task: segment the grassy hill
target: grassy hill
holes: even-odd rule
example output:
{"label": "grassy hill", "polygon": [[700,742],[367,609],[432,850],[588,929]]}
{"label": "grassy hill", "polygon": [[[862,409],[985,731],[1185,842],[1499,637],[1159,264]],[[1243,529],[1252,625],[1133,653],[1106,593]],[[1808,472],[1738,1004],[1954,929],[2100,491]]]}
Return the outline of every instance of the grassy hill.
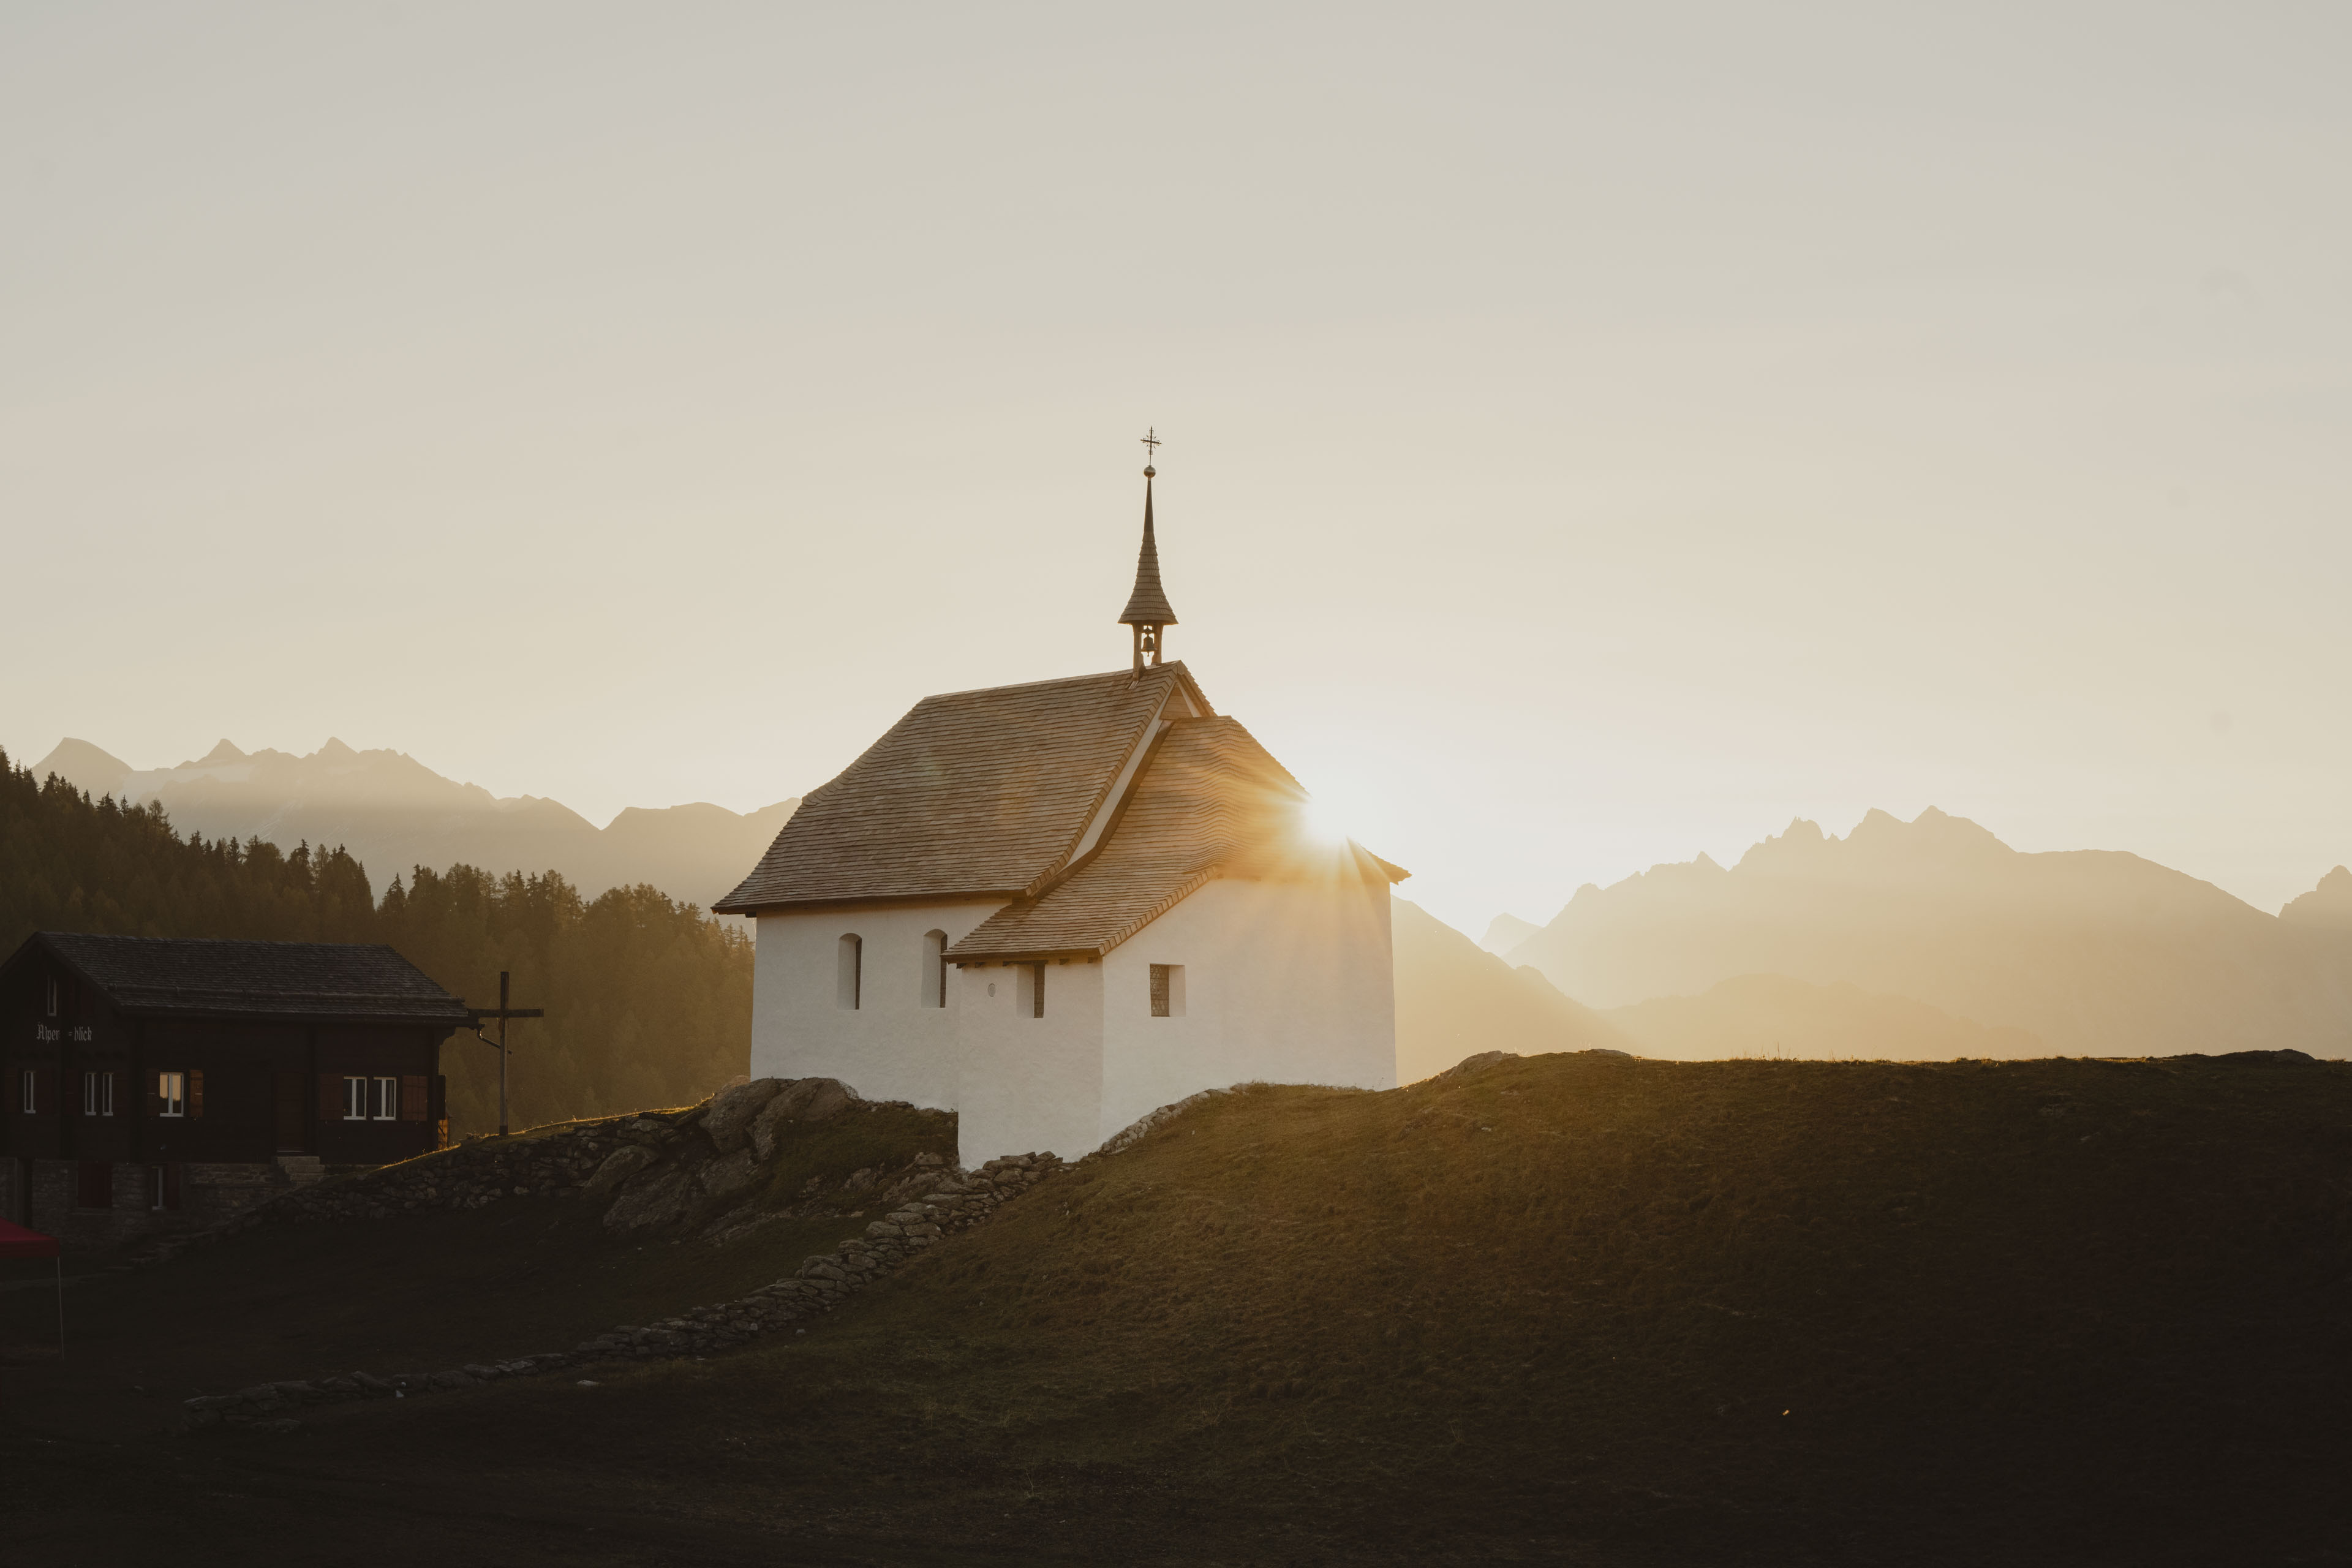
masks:
{"label": "grassy hill", "polygon": [[[1513,1059],[1381,1095],[1287,1088],[1238,1091],[1048,1182],[802,1335],[710,1361],[649,1367],[310,1414],[299,1437],[170,1438],[68,1421],[56,1390],[0,1411],[0,1480],[18,1531],[62,1562],[142,1561],[131,1543],[169,1532],[191,1562],[261,1551],[288,1561],[386,1562],[420,1555],[603,1563],[2240,1563],[2343,1561],[2352,1290],[2352,1068],[2279,1057],[1938,1064],[1671,1063],[1580,1055]],[[320,1271],[348,1235],[266,1263],[289,1284]],[[161,1299],[182,1263],[84,1289]]]}

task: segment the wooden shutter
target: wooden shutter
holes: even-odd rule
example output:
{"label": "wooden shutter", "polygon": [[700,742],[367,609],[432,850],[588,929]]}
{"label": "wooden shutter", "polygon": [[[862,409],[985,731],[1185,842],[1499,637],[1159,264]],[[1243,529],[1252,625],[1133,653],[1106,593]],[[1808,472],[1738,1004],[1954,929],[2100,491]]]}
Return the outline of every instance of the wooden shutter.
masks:
{"label": "wooden shutter", "polygon": [[422,1121],[427,1120],[428,1079],[421,1076],[402,1076],[400,1082],[399,1120],[405,1121]]}
{"label": "wooden shutter", "polygon": [[341,1121],[343,1113],[343,1080],[340,1074],[320,1074],[319,1079],[318,1115],[320,1121]]}
{"label": "wooden shutter", "polygon": [[1033,997],[1033,1017],[1042,1018],[1045,1015],[1045,1001],[1046,964],[1041,962],[1034,965]]}
{"label": "wooden shutter", "polygon": [[190,1069],[186,1076],[186,1115],[190,1118],[201,1118],[204,1113],[204,1076],[201,1069]]}

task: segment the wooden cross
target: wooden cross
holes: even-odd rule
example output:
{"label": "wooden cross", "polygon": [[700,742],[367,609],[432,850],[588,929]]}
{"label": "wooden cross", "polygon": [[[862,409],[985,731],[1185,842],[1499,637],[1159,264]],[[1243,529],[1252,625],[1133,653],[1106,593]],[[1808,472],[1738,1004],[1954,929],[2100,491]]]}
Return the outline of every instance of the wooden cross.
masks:
{"label": "wooden cross", "polygon": [[511,1018],[541,1018],[544,1016],[543,1009],[509,1007],[509,973],[502,970],[499,974],[499,1005],[496,1009],[470,1009],[473,1030],[480,1039],[482,1022],[493,1018],[499,1021],[499,1032],[496,1045],[499,1057],[499,1134],[503,1137],[509,1134],[508,1062],[507,1021]]}

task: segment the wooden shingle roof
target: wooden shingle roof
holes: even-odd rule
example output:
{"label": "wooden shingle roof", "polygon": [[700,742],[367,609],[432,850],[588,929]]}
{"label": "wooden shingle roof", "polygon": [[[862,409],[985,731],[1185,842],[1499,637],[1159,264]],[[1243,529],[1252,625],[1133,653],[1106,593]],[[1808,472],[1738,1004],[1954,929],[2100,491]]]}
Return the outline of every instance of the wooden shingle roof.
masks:
{"label": "wooden shingle roof", "polygon": [[1032,896],[1061,870],[1170,695],[1179,687],[1201,714],[1212,711],[1183,665],[1174,665],[928,697],[837,776],[806,796],[750,876],[714,910],[740,914],[828,903]]}
{"label": "wooden shingle roof", "polygon": [[1215,877],[1229,876],[1294,881],[1346,881],[1382,884],[1405,875],[1349,840],[1328,840],[1310,830],[1306,791],[1235,720],[1213,717],[1175,721],[1160,739],[1137,780],[1123,813],[1098,851],[1034,897],[1003,908],[948,952],[956,962],[1003,962],[1107,953]]}
{"label": "wooden shingle roof", "polygon": [[124,1011],[141,1015],[465,1025],[471,1018],[467,1007],[391,947],[379,944],[333,944],[39,932],[27,939],[16,958],[37,947],[46,949]]}

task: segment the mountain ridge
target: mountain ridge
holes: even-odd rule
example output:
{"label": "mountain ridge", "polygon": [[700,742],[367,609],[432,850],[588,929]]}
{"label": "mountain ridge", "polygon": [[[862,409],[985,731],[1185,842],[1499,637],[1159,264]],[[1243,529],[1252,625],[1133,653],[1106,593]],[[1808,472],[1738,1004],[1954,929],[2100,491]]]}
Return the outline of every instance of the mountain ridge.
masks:
{"label": "mountain ridge", "polygon": [[289,850],[301,842],[343,845],[366,868],[376,894],[415,865],[441,868],[463,862],[499,873],[558,871],[590,899],[612,887],[649,883],[672,898],[708,909],[754,865],[798,804],[797,796],[744,815],[703,801],[668,807],[627,807],[602,828],[555,799],[532,795],[499,797],[480,785],[446,778],[404,752],[387,748],[359,750],[331,736],[315,752],[302,756],[266,747],[247,752],[225,737],[205,756],[165,768],[137,770],[89,742],[68,737],[33,768],[36,777],[54,773],[90,794],[162,805],[178,828],[212,837],[260,838]]}
{"label": "mountain ridge", "polygon": [[1705,855],[1578,892],[1545,928],[1510,951],[1509,962],[1538,968],[1564,993],[1604,1013],[1656,998],[1695,996],[1744,974],[1768,974],[1915,1000],[1958,1019],[2027,1031],[2061,1054],[2100,1055],[2289,1047],[2333,1057],[2352,1047],[2352,963],[2336,947],[2335,910],[2352,905],[2352,873],[2323,882],[2327,893],[2293,921],[2262,912],[2211,884],[2122,850],[2018,851],[1977,823],[1930,807],[1911,824],[1874,809],[1842,840],[1803,818],[1752,847],[1728,869]]}

